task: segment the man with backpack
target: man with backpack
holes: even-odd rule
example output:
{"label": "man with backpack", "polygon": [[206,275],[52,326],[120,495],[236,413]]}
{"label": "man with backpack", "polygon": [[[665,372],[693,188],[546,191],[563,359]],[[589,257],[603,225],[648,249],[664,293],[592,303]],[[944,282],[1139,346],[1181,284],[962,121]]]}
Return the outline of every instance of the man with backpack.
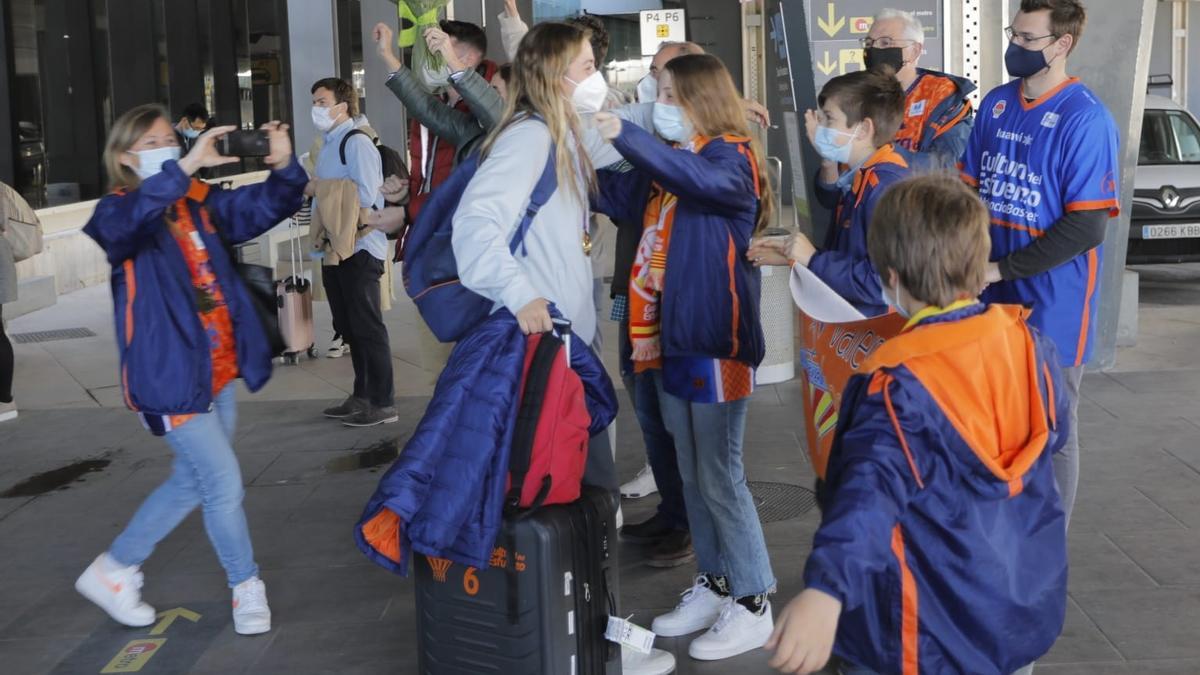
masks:
{"label": "man with backpack", "polygon": [[323,194],[326,199],[340,198],[348,183],[353,185],[357,207],[341,211],[347,215],[333,225],[339,232],[351,228],[354,244],[349,256],[323,268],[323,281],[335,323],[346,342],[352,344],[351,357],[355,374],[353,394],[343,403],[323,411],[326,417],[342,420],[346,426],[363,427],[397,421],[389,337],[382,319],[380,281],[387,257],[387,239],[384,233],[369,226],[372,212],[384,207],[382,162],[380,152],[368,135],[356,129],[353,118],[357,115],[357,95],[351,84],[339,78],[325,78],[313,84],[313,124],[324,136],[324,144],[315,162],[316,179],[310,182],[305,194],[314,197],[317,209]]}

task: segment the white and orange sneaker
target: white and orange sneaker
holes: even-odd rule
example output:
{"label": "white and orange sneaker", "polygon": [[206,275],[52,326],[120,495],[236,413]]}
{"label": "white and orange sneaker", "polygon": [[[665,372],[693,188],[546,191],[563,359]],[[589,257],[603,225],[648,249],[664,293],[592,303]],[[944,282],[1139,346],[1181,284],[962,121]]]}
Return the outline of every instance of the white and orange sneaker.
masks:
{"label": "white and orange sneaker", "polygon": [[268,632],[271,628],[271,614],[266,598],[265,585],[256,575],[233,588],[232,610],[235,632],[242,635],[254,635]]}
{"label": "white and orange sneaker", "polygon": [[138,566],[122,567],[107,554],[103,553],[90,565],[76,581],[75,587],[78,592],[101,608],[116,621],[124,625],[134,627],[144,627],[153,624],[156,618],[156,612],[153,608],[141,600],[140,591],[143,585],[144,578]]}

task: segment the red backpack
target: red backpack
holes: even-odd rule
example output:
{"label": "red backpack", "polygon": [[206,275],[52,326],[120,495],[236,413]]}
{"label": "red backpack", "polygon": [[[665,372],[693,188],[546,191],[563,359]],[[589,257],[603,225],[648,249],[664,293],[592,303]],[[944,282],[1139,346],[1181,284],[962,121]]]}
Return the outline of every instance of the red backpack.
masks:
{"label": "red backpack", "polygon": [[569,364],[569,347],[564,350],[564,344],[571,339],[569,330],[556,322],[562,335],[547,333],[530,335],[527,340],[521,400],[512,437],[506,510],[535,509],[543,505],[572,503],[579,498],[588,449],[590,417],[586,404],[582,380]]}

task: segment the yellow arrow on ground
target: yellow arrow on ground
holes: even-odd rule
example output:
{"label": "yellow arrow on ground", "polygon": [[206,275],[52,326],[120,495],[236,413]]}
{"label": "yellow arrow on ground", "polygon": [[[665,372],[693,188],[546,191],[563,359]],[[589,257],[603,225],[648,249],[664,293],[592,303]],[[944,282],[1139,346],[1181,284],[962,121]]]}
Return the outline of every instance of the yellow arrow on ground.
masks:
{"label": "yellow arrow on ground", "polygon": [[830,53],[826,50],[823,55],[823,61],[817,63],[816,66],[823,74],[827,76],[833,73],[838,67],[838,61],[830,61]]}
{"label": "yellow arrow on ground", "polygon": [[830,37],[834,36],[846,25],[846,18],[837,18],[835,5],[832,1],[828,3],[828,20],[818,17],[817,22],[820,28]]}
{"label": "yellow arrow on ground", "polygon": [[179,618],[183,618],[193,622],[199,622],[201,615],[185,608],[180,607],[158,613],[157,616],[160,620],[150,631],[149,635],[159,635],[165,633],[175,620]]}

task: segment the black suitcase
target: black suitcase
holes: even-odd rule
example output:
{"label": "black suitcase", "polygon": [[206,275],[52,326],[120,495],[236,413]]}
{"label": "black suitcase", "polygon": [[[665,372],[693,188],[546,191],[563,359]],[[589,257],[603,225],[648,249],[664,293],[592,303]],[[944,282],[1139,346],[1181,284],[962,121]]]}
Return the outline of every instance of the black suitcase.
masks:
{"label": "black suitcase", "polygon": [[619,675],[621,671],[620,647],[604,638],[609,613],[616,615],[615,601],[619,595],[616,553],[615,496],[601,489],[584,487],[580,500],[571,504],[541,507],[521,519],[506,518],[488,569],[478,570],[440,559],[415,555],[415,580],[419,651],[419,672],[423,675],[478,675],[488,673],[511,675]]}

